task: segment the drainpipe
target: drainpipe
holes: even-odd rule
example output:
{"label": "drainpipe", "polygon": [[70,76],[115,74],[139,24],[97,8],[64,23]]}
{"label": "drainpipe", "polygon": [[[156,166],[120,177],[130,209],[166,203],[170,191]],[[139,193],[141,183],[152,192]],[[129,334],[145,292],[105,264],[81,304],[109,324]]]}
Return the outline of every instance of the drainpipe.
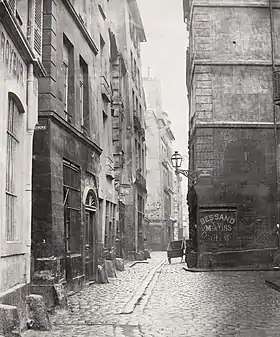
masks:
{"label": "drainpipe", "polygon": [[27,236],[25,238],[26,261],[25,268],[26,282],[29,283],[30,281],[31,254],[31,228],[32,196],[32,155],[33,137],[34,127],[35,121],[33,116],[35,112],[36,106],[34,103],[34,94],[33,90],[34,86],[33,63],[28,65],[27,84],[27,114],[25,148],[25,153],[26,163],[25,168],[26,172],[25,195],[25,201],[26,205],[25,210],[25,215],[24,219],[27,227],[25,232]]}
{"label": "drainpipe", "polygon": [[273,0],[269,0],[269,4],[270,26],[270,30],[271,48],[271,52],[272,74],[272,85],[273,91],[272,89],[273,109],[274,133],[275,158],[275,181],[276,179],[275,186],[276,190],[275,192],[275,196],[276,218],[276,223],[280,222],[279,221],[278,208],[278,196],[277,198],[279,186],[278,177],[278,166],[277,153],[278,147],[277,126],[277,109],[275,104],[274,103],[275,83],[274,79],[275,63],[275,42],[274,21],[272,1]]}

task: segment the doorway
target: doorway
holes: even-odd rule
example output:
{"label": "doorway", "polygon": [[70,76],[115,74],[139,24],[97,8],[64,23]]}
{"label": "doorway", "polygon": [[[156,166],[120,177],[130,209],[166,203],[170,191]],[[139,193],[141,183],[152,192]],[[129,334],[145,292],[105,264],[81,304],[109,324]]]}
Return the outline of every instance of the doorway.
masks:
{"label": "doorway", "polygon": [[85,249],[85,276],[86,280],[92,280],[95,278],[96,262],[96,213],[97,207],[95,194],[93,190],[89,190],[86,197],[85,204],[85,230],[84,235],[85,241],[84,239]]}

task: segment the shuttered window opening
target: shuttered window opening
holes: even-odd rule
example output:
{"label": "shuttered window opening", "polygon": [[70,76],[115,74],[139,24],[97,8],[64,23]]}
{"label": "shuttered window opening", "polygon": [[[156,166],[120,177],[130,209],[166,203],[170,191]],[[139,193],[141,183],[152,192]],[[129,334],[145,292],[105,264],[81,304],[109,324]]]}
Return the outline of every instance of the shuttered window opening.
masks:
{"label": "shuttered window opening", "polygon": [[7,1],[9,6],[13,13],[15,13],[16,7],[16,0],[9,0]]}
{"label": "shuttered window opening", "polygon": [[35,0],[34,7],[34,49],[40,56],[42,52],[42,33],[43,13],[43,1],[41,0]]}
{"label": "shuttered window opening", "polygon": [[274,71],[274,99],[279,100],[280,98],[280,69],[278,69]]}

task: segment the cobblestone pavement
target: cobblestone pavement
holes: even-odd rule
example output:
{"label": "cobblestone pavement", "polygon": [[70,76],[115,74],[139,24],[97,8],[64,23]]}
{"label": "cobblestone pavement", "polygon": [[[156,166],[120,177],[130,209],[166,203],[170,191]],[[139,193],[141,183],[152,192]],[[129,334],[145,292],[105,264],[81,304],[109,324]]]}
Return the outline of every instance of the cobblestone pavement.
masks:
{"label": "cobblestone pavement", "polygon": [[133,267],[126,266],[126,270],[118,274],[118,278],[110,280],[110,284],[102,285],[94,284],[69,299],[69,310],[57,313],[53,319],[53,331],[45,333],[28,332],[27,337],[44,337],[48,336],[67,337],[73,336],[104,337],[154,337],[158,336],[169,337],[215,337],[226,336],[251,337],[280,336],[280,293],[264,285],[264,278],[270,276],[270,272],[236,272],[190,273],[181,268],[185,265],[175,258],[170,265],[166,263],[156,272],[143,297],[132,314],[124,315],[120,313],[123,307],[131,297],[136,289],[144,278],[146,273],[162,260],[166,258],[166,253],[153,253],[152,258],[148,264],[137,264]]}

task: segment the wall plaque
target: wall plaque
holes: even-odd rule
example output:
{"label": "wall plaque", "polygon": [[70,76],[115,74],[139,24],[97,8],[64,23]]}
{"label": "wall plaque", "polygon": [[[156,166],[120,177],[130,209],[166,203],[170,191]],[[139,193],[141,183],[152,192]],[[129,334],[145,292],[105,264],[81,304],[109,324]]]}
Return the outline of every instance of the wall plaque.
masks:
{"label": "wall plaque", "polygon": [[228,244],[231,241],[235,240],[236,234],[236,209],[217,208],[215,209],[203,209],[199,211],[199,221],[198,226],[199,240],[204,243],[211,242]]}

